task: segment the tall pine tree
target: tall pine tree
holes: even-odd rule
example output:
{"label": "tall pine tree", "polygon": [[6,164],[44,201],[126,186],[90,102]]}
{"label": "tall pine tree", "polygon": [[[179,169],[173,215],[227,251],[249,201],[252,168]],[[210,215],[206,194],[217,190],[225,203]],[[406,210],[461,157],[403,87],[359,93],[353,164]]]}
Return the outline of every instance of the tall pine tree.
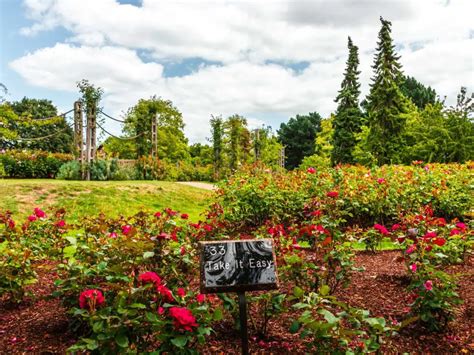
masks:
{"label": "tall pine tree", "polygon": [[358,69],[359,62],[358,53],[358,47],[354,45],[349,36],[348,41],[349,56],[346,65],[346,69],[339,93],[335,100],[338,104],[337,110],[333,124],[334,129],[333,140],[333,148],[331,158],[333,164],[344,163],[353,163],[352,151],[355,145],[355,133],[359,132],[362,124],[362,113],[359,107],[360,84],[358,80],[360,72]]}
{"label": "tall pine tree", "polygon": [[405,123],[404,113],[408,112],[408,101],[402,93],[399,87],[403,80],[403,75],[399,61],[400,57],[396,54],[394,45],[391,36],[391,23],[381,17],[382,26],[379,33],[374,65],[373,64],[374,74],[372,80],[371,89],[367,99],[367,103],[368,123],[369,131],[367,139],[368,148],[378,164],[380,165],[400,162],[400,153],[403,148],[403,131]]}

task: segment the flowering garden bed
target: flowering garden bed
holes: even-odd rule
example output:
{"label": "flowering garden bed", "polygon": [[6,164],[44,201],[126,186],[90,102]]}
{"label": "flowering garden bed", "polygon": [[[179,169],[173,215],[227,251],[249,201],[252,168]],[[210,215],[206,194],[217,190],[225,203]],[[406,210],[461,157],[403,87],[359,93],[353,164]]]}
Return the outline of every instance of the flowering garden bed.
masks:
{"label": "flowering garden bed", "polygon": [[[10,213],[2,213],[0,234],[1,348],[10,352],[83,350],[104,353],[194,353],[239,353],[237,300],[234,294],[200,295],[197,244],[201,240],[273,238],[276,252],[280,286],[278,291],[248,293],[251,352],[318,352],[365,353],[380,350],[394,352],[468,352],[474,350],[470,326],[473,316],[472,247],[474,237],[470,217],[472,180],[469,166],[391,167],[371,171],[354,168],[275,174],[257,170],[238,176],[224,184],[202,222],[190,224],[187,214],[167,209],[153,213],[140,213],[127,217],[109,218],[103,215],[88,217],[76,224],[68,224],[65,210],[42,210],[37,207],[25,221],[16,221]],[[391,240],[397,251],[379,251],[381,240]],[[368,250],[356,253],[353,248],[355,241],[363,243]]]}

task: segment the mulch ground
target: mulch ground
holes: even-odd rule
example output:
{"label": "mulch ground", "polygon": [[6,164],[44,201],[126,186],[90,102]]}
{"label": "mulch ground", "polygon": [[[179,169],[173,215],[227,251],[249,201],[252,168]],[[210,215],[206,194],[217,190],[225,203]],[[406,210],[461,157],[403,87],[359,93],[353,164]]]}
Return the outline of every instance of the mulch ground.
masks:
{"label": "mulch ground", "polygon": [[[12,305],[0,302],[0,354],[62,354],[76,339],[68,329],[68,320],[65,310],[56,299],[48,299],[53,289],[53,282],[56,277],[53,264],[46,262],[38,266],[39,281],[31,288],[36,297],[19,305]],[[406,291],[407,279],[404,265],[396,260],[399,251],[386,251],[375,254],[359,252],[356,257],[356,266],[364,266],[365,272],[354,272],[351,285],[345,289],[338,291],[337,297],[355,307],[367,309],[375,316],[382,316],[389,320],[401,321],[408,311],[409,296]],[[465,302],[455,310],[456,318],[441,332],[431,334],[418,325],[410,325],[394,337],[387,339],[382,349],[383,353],[443,354],[462,353],[469,354],[474,352],[474,256],[470,256],[464,265],[450,266],[448,272],[461,275],[458,292]],[[298,336],[288,332],[293,314],[287,315],[270,320],[268,336],[264,341],[249,333],[250,343],[250,353],[257,354],[305,353],[304,346]],[[205,354],[240,354],[240,338],[232,322],[224,321],[214,326],[215,333],[207,341],[202,349]]]}

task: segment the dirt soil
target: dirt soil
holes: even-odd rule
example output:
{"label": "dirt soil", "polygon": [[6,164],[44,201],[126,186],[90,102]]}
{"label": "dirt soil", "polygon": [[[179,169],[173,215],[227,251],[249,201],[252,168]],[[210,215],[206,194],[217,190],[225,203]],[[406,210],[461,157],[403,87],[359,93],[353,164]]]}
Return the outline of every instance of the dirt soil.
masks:
{"label": "dirt soil", "polygon": [[[56,299],[47,299],[53,289],[53,282],[56,277],[53,264],[46,262],[38,266],[39,282],[31,288],[36,297],[20,305],[12,305],[0,302],[0,354],[62,354],[75,341],[75,337],[68,329],[68,321],[65,310]],[[369,310],[373,316],[382,316],[389,320],[402,320],[408,311],[409,295],[405,290],[407,281],[404,265],[396,260],[399,251],[387,251],[374,254],[359,252],[356,257],[356,266],[364,266],[365,272],[354,272],[352,283],[349,287],[338,292],[337,296],[351,305]],[[414,354],[474,354],[474,256],[470,256],[465,264],[452,266],[448,269],[450,273],[461,275],[459,293],[465,302],[456,309],[456,320],[450,323],[442,332],[431,334],[421,327],[414,325],[409,326],[394,337],[387,339],[382,349],[382,353],[397,354],[407,352]],[[292,313],[269,321],[268,339],[262,340],[249,333],[251,354],[305,354],[304,345],[297,335],[288,333]],[[205,354],[240,354],[240,338],[232,322],[228,320],[215,325],[215,332],[201,349]]]}

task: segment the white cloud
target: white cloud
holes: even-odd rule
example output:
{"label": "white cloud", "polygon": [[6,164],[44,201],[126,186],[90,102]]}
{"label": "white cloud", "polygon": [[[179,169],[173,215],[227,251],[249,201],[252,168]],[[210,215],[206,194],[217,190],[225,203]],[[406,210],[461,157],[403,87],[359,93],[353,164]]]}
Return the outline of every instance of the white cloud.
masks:
{"label": "white cloud", "polygon": [[[263,116],[273,113],[286,117],[315,110],[325,116],[335,109],[334,98],[339,87],[347,55],[346,42],[349,34],[360,49],[362,90],[366,95],[372,74],[371,63],[380,25],[379,14],[393,22],[392,36],[400,49],[401,61],[407,74],[436,89],[441,96],[447,95],[452,104],[461,85],[473,89],[473,46],[471,17],[474,2],[467,0],[453,0],[448,4],[434,0],[414,1],[373,1],[337,0],[333,2],[293,0],[279,1],[174,1],[143,0],[141,6],[123,5],[114,0],[26,0],[24,4],[33,24],[22,32],[28,36],[60,26],[70,32],[70,37],[50,48],[43,48],[13,61],[10,66],[31,84],[46,88],[76,92],[75,82],[85,77],[105,89],[104,109],[116,115],[125,110],[140,98],[156,94],[172,101],[182,111],[187,125],[186,132],[192,141],[202,141],[209,133],[208,121],[211,114],[247,114],[254,125],[261,125]],[[186,76],[167,78],[163,76],[163,63],[195,57],[222,63],[221,65],[202,66]],[[268,64],[269,61],[287,63],[306,61],[310,65],[300,73],[281,65]],[[136,52],[145,51],[150,55],[146,63]]]}

